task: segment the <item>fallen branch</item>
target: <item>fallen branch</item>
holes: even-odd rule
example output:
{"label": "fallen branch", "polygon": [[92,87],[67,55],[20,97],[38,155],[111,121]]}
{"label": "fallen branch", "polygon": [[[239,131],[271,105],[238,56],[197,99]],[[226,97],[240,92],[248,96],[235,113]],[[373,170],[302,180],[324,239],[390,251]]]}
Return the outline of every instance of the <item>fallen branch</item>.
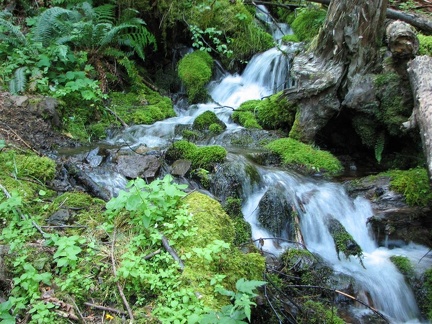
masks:
{"label": "fallen branch", "polygon": [[104,109],[105,109],[110,113],[117,119],[118,119],[121,124],[126,128],[129,127],[127,123],[120,117],[119,118],[118,114],[109,108],[105,106],[104,105]]}
{"label": "fallen branch", "polygon": [[147,255],[142,259],[147,260],[160,253],[162,251],[159,249]]}
{"label": "fallen branch", "polygon": [[160,235],[162,236],[162,243],[165,249],[173,258],[179,264],[182,271],[184,270],[184,266],[185,267],[183,262],[179,257],[174,249],[170,246],[168,241],[166,237],[164,235]]}
{"label": "fallen branch", "polygon": [[32,151],[39,156],[42,156],[42,154],[32,147],[32,146],[22,139],[22,137],[17,134],[12,128],[7,125],[3,123],[2,124],[8,129],[0,128],[0,132],[2,130],[7,133],[11,133],[19,142],[23,143],[23,145]]}
{"label": "fallen branch", "polygon": [[64,165],[70,175],[80,182],[81,184],[85,186],[88,191],[98,198],[99,198],[105,201],[109,201],[111,198],[109,194],[101,187],[91,179],[88,175],[83,172],[77,167],[71,163],[65,163]]}
{"label": "fallen branch", "polygon": [[[119,293],[126,308],[128,312],[129,317],[132,322],[134,321],[134,318],[132,310],[124,294],[123,289],[120,284],[118,280],[117,283],[117,287],[119,291]],[[111,254],[112,268],[114,276],[115,277],[117,276],[116,269],[114,253],[114,249],[116,237],[116,230],[114,229],[111,247]]]}
{"label": "fallen branch", "polygon": [[100,305],[93,304],[88,302],[85,302],[84,305],[97,309],[106,311],[119,314],[122,315],[127,315],[127,313],[121,310],[120,310],[113,308]]}

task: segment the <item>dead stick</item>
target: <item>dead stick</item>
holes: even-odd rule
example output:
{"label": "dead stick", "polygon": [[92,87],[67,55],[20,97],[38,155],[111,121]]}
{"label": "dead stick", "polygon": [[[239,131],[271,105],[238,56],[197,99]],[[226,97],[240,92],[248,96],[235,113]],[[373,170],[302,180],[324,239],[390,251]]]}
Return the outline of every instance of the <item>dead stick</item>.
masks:
{"label": "dead stick", "polygon": [[[119,293],[128,312],[130,320],[134,322],[134,318],[132,310],[125,296],[122,288],[119,282],[117,280],[117,287],[119,291]],[[114,277],[118,276],[117,275],[116,272],[115,259],[114,254],[114,250],[116,235],[116,230],[114,229],[112,241],[111,250],[111,255],[112,265]]]}
{"label": "dead stick", "polygon": [[151,258],[157,254],[158,254],[162,251],[159,249],[149,254],[144,257],[144,260],[147,260]]}
{"label": "dead stick", "polygon": [[110,312],[115,313],[122,315],[126,315],[126,312],[125,312],[121,310],[115,309],[113,308],[100,305],[93,304],[88,302],[83,303],[87,306],[97,309],[98,309]]}
{"label": "dead stick", "polygon": [[118,116],[118,114],[109,108],[105,106],[104,109],[105,109],[109,112],[117,119],[118,119],[123,126],[124,127],[126,128],[129,127],[128,125],[123,119]]}
{"label": "dead stick", "polygon": [[185,266],[184,265],[183,261],[181,260],[174,249],[170,246],[167,238],[163,235],[161,235],[162,237],[162,243],[167,252],[172,256],[175,261],[179,263],[181,270],[183,271]]}

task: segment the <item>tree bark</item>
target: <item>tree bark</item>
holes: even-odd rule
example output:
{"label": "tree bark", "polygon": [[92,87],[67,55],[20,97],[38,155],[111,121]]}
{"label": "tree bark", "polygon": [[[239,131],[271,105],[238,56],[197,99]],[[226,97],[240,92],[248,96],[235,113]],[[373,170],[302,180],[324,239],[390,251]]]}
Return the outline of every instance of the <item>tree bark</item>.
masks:
{"label": "tree bark", "polygon": [[290,136],[307,143],[313,142],[316,134],[328,122],[331,117],[339,112],[342,106],[348,107],[355,104],[355,108],[365,100],[371,97],[369,93],[373,90],[372,80],[369,74],[374,72],[379,60],[379,49],[383,40],[385,14],[387,7],[387,0],[355,0],[349,1],[335,0],[330,3],[324,25],[309,51],[294,58],[292,70],[293,76],[297,83],[295,88],[286,90],[285,94],[288,99],[298,104],[299,109],[295,125],[291,131]]}
{"label": "tree bark", "polygon": [[427,161],[427,167],[429,174],[429,182],[432,187],[432,104],[432,57],[426,56],[418,56],[408,64],[408,72],[414,96],[414,105],[413,116],[409,119],[414,119],[419,128],[423,146],[424,153]]}

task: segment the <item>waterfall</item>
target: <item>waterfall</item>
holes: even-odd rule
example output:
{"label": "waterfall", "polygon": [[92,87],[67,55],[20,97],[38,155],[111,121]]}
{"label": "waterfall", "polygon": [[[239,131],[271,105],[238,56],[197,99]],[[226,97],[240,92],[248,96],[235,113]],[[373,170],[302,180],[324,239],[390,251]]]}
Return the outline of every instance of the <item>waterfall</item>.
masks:
{"label": "waterfall", "polygon": [[[373,302],[373,306],[397,324],[415,320],[420,315],[413,293],[405,281],[403,276],[389,259],[392,255],[401,254],[417,261],[419,256],[427,253],[427,248],[415,244],[406,249],[400,249],[393,251],[383,247],[378,247],[367,227],[367,221],[373,214],[369,201],[363,198],[350,199],[340,184],[309,179],[302,176],[281,171],[259,168],[262,180],[262,184],[247,197],[243,207],[243,214],[252,227],[252,234],[254,239],[273,237],[272,233],[262,227],[258,220],[260,211],[259,202],[267,190],[278,185],[285,189],[281,194],[283,198],[295,203],[296,209],[299,215],[301,231],[304,243],[308,250],[319,255],[332,267],[335,272],[355,278],[357,292],[367,292]],[[352,236],[362,249],[363,253],[362,265],[357,258],[351,256],[347,259],[342,254],[338,256],[333,238],[328,229],[326,222],[329,215],[337,219]],[[266,240],[263,247],[265,251],[277,255],[281,254],[289,244],[279,245],[270,240]]]}

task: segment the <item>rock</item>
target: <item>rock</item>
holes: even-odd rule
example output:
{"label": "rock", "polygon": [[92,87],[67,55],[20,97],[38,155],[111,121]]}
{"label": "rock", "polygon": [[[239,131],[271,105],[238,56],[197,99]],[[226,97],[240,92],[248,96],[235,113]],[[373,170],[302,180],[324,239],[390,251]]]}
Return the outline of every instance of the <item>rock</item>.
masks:
{"label": "rock", "polygon": [[98,148],[100,147],[96,147],[96,148],[92,150],[86,155],[85,160],[89,163],[91,167],[95,167],[99,166],[102,162],[103,161],[103,157],[99,155],[98,154],[100,149]]}
{"label": "rock", "polygon": [[71,216],[68,209],[60,209],[57,211],[47,219],[47,222],[49,225],[56,226],[66,225],[69,221]]}
{"label": "rock", "polygon": [[128,178],[133,179],[140,177],[148,179],[149,178],[155,178],[161,166],[161,161],[158,156],[154,155],[121,155],[117,157],[117,171],[124,176]]}
{"label": "rock", "polygon": [[186,174],[190,169],[191,165],[191,161],[181,159],[183,160],[179,160],[175,161],[171,167],[171,174],[174,175],[184,177]]}

